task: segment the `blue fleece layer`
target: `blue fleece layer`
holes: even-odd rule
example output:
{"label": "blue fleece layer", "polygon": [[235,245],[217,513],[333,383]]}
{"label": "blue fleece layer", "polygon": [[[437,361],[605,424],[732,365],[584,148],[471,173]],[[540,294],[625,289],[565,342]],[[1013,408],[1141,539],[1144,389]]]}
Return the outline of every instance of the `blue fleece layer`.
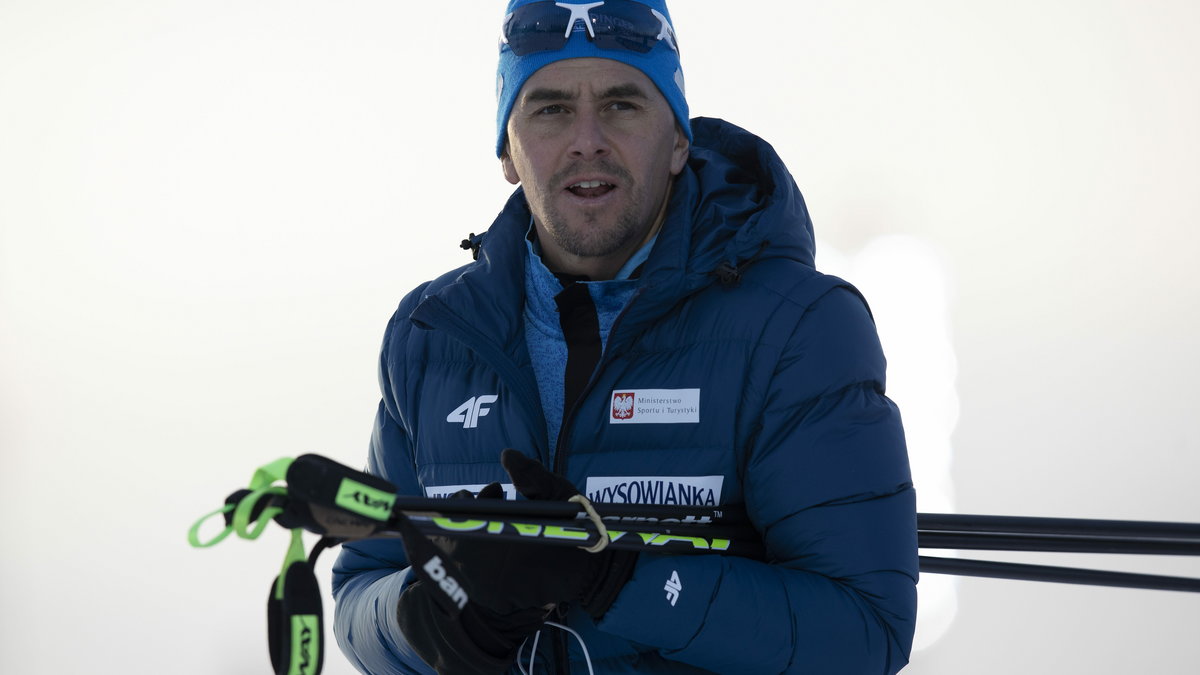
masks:
{"label": "blue fleece layer", "polygon": [[[565,369],[567,358],[567,348],[554,298],[563,288],[557,277],[545,265],[540,256],[540,247],[536,241],[527,240],[525,285],[526,297],[524,314],[526,341],[531,358],[546,421],[550,452],[553,461],[563,417]],[[607,344],[607,338],[619,315],[636,291],[638,280],[630,278],[635,270],[647,259],[657,236],[635,253],[611,281],[585,282],[597,310],[602,347]]]}

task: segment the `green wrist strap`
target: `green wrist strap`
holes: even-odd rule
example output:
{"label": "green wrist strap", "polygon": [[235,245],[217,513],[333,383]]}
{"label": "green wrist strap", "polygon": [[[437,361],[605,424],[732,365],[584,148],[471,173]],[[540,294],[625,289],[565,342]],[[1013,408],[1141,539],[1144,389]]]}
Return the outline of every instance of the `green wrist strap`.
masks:
{"label": "green wrist strap", "polygon": [[297,528],[291,530],[291,541],[283,562],[281,572],[277,579],[275,586],[275,598],[281,601],[284,597],[284,583],[286,579],[289,568],[295,563],[301,563],[308,562],[302,535],[304,530]]}
{"label": "green wrist strap", "polygon": [[[277,507],[266,507],[255,521],[251,517],[261,499],[287,495],[286,487],[273,487],[274,483],[284,480],[289,466],[293,463],[293,458],[282,458],[256,469],[249,484],[250,493],[236,504],[228,504],[203,516],[189,529],[188,540],[191,546],[198,548],[206,548],[216,545],[233,533],[244,539],[251,540],[257,539],[267,528],[274,517],[282,513],[282,509]],[[222,531],[208,541],[202,541],[198,531],[207,520],[217,515],[224,515],[233,513],[229,523]]]}
{"label": "green wrist strap", "polygon": [[189,529],[188,538],[190,545],[196,548],[205,548],[213,546],[219,543],[229,536],[233,531],[232,525],[228,526],[211,539],[207,541],[201,541],[199,537],[199,531],[205,521],[216,515],[223,515],[229,513],[235,509],[235,504],[228,504],[223,507],[207,514],[202,517]]}

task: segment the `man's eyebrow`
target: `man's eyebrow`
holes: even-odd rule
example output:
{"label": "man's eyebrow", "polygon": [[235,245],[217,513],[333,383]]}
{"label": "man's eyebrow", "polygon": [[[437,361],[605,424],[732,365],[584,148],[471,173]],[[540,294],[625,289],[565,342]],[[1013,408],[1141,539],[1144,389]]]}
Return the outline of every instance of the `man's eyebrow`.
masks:
{"label": "man's eyebrow", "polygon": [[[523,96],[524,102],[531,103],[554,101],[574,101],[577,97],[575,93],[567,90],[548,88],[535,88]],[[602,99],[625,98],[638,98],[645,99],[649,97],[641,87],[633,83],[626,83],[613,86],[601,92],[598,98]]]}
{"label": "man's eyebrow", "polygon": [[601,93],[599,98],[603,99],[622,98],[640,98],[644,99],[649,97],[640,86],[633,83],[626,83],[611,87]]}
{"label": "man's eyebrow", "polygon": [[540,102],[553,101],[574,100],[575,94],[566,90],[545,88],[538,88],[530,91],[523,97],[525,102]]}

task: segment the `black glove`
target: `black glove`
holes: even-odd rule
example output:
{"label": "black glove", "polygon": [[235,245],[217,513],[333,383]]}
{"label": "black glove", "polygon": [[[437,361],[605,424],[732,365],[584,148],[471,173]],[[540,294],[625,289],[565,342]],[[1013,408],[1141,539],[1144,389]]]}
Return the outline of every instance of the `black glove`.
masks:
{"label": "black glove", "polygon": [[[523,608],[498,613],[472,600],[457,605],[457,594],[439,585],[440,580],[418,571],[422,560],[436,560],[440,555],[443,574],[471,588],[470,581],[447,553],[440,550],[431,538],[402,527],[400,532],[418,577],[400,596],[397,609],[397,623],[414,651],[439,673],[482,675],[505,671],[516,658],[520,643],[541,627],[549,611],[543,608]],[[493,498],[504,496],[498,483],[485,488],[480,497]],[[462,490],[451,497],[457,499],[472,499],[470,491]]]}
{"label": "black glove", "polygon": [[[576,548],[441,537],[429,537],[456,566],[471,598],[457,615],[447,609],[445,597],[427,581],[417,580],[401,594],[397,609],[397,621],[412,649],[439,673],[479,674],[504,672],[515,660],[520,644],[540,627],[551,610],[562,601],[578,601],[595,619],[601,618],[631,575],[637,558],[635,553],[604,550],[596,555]],[[514,450],[504,450],[500,461],[521,494],[531,499],[565,500],[579,493],[567,479],[549,472],[539,463]],[[503,499],[503,489],[495,482],[481,490],[479,499]],[[456,493],[453,498],[472,498],[466,490]]]}
{"label": "black glove", "polygon": [[[561,602],[577,602],[596,620],[602,617],[632,574],[637,557],[634,552],[605,550],[598,553],[589,553],[578,548],[441,537],[430,537],[459,567],[470,592],[471,602],[501,615],[507,615],[532,608],[549,609]],[[511,478],[518,492],[529,499],[550,500],[565,500],[580,493],[568,480],[549,471],[540,463],[515,450],[505,449],[500,457],[502,465]],[[499,484],[493,483],[479,493],[480,500],[502,498],[503,494]]]}
{"label": "black glove", "polygon": [[397,609],[398,624],[414,651],[440,674],[460,674],[481,675],[505,672],[514,661],[521,643],[541,626],[547,612],[541,609],[529,609],[501,615],[471,602],[456,616],[452,616],[435,596],[438,592],[423,581],[415,581],[401,594]]}

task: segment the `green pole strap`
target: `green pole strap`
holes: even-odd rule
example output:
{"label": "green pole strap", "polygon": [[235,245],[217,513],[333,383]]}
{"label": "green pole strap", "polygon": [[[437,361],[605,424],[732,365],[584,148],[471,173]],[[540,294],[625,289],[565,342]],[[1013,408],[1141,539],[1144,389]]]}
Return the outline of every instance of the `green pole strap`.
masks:
{"label": "green pole strap", "polygon": [[282,600],[284,596],[285,581],[290,566],[295,563],[302,563],[307,561],[307,556],[304,545],[302,536],[303,532],[302,528],[291,529],[291,541],[282,565],[281,571],[277,579],[275,594],[276,599]]}
{"label": "green pole strap", "polygon": [[233,527],[229,526],[225,528],[210,540],[206,542],[202,542],[199,537],[199,531],[205,521],[214,516],[226,514],[234,510],[235,505],[231,504],[227,504],[221,508],[207,514],[202,517],[189,529],[188,536],[189,543],[192,547],[199,548],[205,548],[213,546],[221,542],[233,532]]}
{"label": "green pole strap", "polygon": [[[275,482],[284,480],[288,469],[294,460],[290,458],[281,458],[256,469],[251,479],[249,488],[252,492],[236,504],[228,504],[203,516],[189,529],[188,540],[191,546],[198,548],[206,548],[216,545],[233,533],[244,539],[255,540],[264,532],[274,517],[282,513],[282,509],[278,507],[265,508],[256,520],[251,520],[251,515],[260,499],[276,496],[287,496],[287,489],[283,486],[273,486]],[[233,511],[231,523],[209,541],[201,541],[199,531],[205,521],[215,516],[228,514]]]}
{"label": "green pole strap", "polygon": [[[239,502],[234,512],[231,527],[239,537],[249,540],[255,540],[264,532],[275,516],[283,512],[283,508],[275,507],[264,508],[257,520],[251,520],[251,516],[258,501],[263,498],[277,495],[286,497],[287,493],[286,487],[265,487],[253,491]],[[249,529],[252,524],[255,529]]]}
{"label": "green pole strap", "polygon": [[261,467],[256,470],[250,482],[249,489],[254,490],[270,486],[275,482],[284,480],[286,476],[287,470],[293,462],[293,458],[281,458]]}

